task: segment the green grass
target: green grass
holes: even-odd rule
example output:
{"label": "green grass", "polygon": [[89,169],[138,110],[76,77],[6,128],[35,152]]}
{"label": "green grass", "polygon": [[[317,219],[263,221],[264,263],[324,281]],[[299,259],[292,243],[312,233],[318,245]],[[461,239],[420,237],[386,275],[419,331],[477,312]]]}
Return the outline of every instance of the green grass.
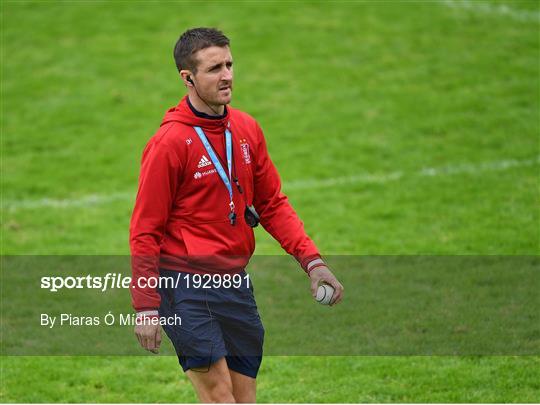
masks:
{"label": "green grass", "polygon": [[[272,357],[263,359],[263,371],[258,378],[258,401],[275,403],[310,402],[491,402],[537,402],[537,397],[540,364],[537,357],[504,358],[450,357]],[[168,402],[195,402],[196,398],[186,378],[181,376],[174,357],[149,358],[131,357],[88,357],[76,358],[54,357],[8,359],[5,375],[6,383],[10,385],[10,395],[3,399],[9,401],[22,398],[29,402],[131,402],[163,403]],[[47,375],[47,384],[42,380]]]}
{"label": "green grass", "polygon": [[[254,115],[265,131],[271,154],[285,183],[284,188],[321,250],[328,255],[538,255],[540,249],[539,172],[539,29],[537,1],[490,2],[491,10],[505,4],[515,13],[485,12],[481,6],[449,7],[440,2],[243,2],[219,3],[35,2],[3,1],[2,6],[2,179],[2,255],[128,255],[127,233],[142,149],[157,127],[166,108],[176,104],[183,93],[171,56],[173,43],[184,29],[195,26],[219,26],[231,39],[236,72],[234,106]],[[261,402],[540,402],[538,356],[426,357],[270,357],[264,359],[258,382]],[[28,357],[2,357],[0,399],[6,402],[191,402],[196,398],[173,357]],[[402,172],[400,179],[300,189],[297,181]],[[38,202],[45,198],[75,201],[93,194],[106,198],[100,202],[56,208]],[[261,230],[257,231],[257,254],[281,254],[279,245]],[[532,160],[536,163],[506,167],[499,162]],[[451,174],[438,169],[462,166],[475,168]],[[425,167],[439,170],[436,176],[420,175]],[[297,287],[307,298],[307,283]],[[348,295],[355,293],[355,286],[346,286]],[[351,269],[335,268],[338,276]]]}

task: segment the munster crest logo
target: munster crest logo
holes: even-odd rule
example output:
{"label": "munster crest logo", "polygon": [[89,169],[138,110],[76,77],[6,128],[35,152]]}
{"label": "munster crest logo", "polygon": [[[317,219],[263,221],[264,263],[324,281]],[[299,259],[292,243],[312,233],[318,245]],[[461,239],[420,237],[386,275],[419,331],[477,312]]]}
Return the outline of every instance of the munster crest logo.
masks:
{"label": "munster crest logo", "polygon": [[246,164],[250,164],[251,163],[250,150],[249,144],[248,144],[246,139],[241,139],[240,142],[240,146],[242,151],[242,155],[244,160]]}

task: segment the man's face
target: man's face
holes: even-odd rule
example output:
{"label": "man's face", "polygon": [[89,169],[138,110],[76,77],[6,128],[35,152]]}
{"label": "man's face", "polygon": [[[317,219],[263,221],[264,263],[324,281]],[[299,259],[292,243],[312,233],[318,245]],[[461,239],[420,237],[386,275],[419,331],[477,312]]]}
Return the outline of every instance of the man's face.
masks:
{"label": "man's face", "polygon": [[197,72],[194,76],[194,80],[197,92],[208,104],[217,106],[229,104],[232,97],[233,71],[233,62],[231,53],[228,46],[223,47],[214,46],[196,51],[195,58],[197,61]]}

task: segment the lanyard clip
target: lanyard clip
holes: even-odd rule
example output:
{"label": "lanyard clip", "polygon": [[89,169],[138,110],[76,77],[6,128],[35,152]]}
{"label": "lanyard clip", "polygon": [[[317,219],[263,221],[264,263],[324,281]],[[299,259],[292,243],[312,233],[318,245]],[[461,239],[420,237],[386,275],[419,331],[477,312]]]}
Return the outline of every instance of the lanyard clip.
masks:
{"label": "lanyard clip", "polygon": [[235,207],[234,203],[232,200],[229,205],[231,212],[234,211]]}
{"label": "lanyard clip", "polygon": [[236,222],[236,213],[232,211],[231,212],[228,217],[231,225],[234,226]]}

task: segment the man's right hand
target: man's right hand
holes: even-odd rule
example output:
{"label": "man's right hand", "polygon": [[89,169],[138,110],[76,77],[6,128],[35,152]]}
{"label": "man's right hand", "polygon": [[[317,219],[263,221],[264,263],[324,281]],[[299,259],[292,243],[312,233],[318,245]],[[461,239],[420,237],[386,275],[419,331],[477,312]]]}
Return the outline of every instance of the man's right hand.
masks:
{"label": "man's right hand", "polygon": [[161,325],[155,325],[151,323],[152,319],[148,317],[144,317],[140,324],[137,324],[134,329],[135,334],[141,346],[147,350],[155,354],[159,353],[159,349],[161,342]]}

